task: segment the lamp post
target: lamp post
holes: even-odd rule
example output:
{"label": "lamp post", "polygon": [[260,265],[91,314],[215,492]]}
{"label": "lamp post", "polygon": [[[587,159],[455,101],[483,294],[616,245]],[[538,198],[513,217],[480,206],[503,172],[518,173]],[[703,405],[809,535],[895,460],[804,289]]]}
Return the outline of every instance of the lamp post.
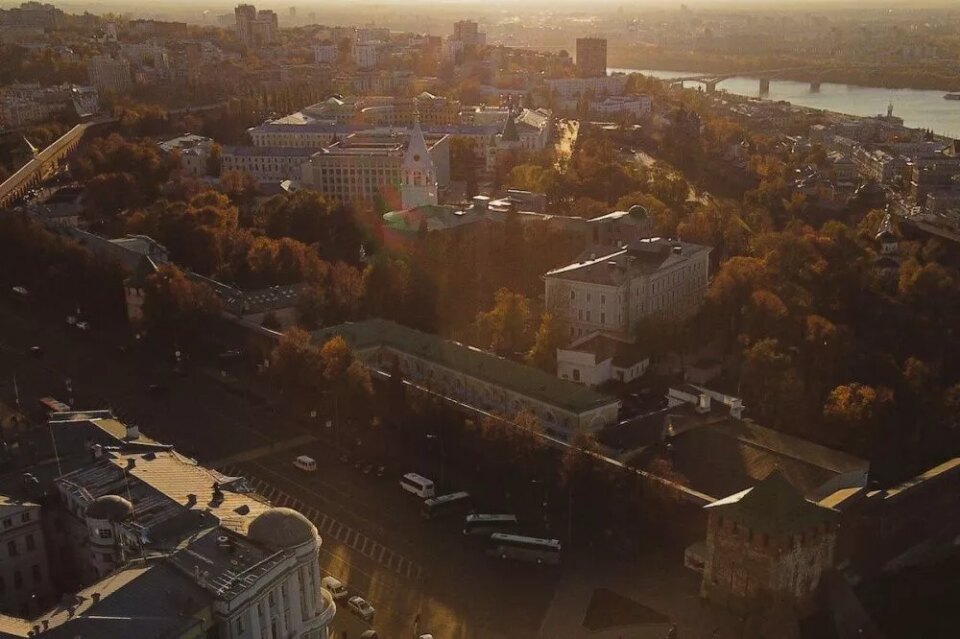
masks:
{"label": "lamp post", "polygon": [[546,481],[539,479],[532,479],[530,483],[537,485],[541,485],[543,489],[543,495],[541,504],[542,510],[542,514],[545,532],[549,532],[550,528],[549,511],[548,512],[549,504],[549,486]]}
{"label": "lamp post", "polygon": [[442,438],[438,435],[433,433],[428,433],[425,438],[429,441],[435,440],[439,443],[440,461],[440,472],[439,479],[441,486],[444,482],[445,452]]}

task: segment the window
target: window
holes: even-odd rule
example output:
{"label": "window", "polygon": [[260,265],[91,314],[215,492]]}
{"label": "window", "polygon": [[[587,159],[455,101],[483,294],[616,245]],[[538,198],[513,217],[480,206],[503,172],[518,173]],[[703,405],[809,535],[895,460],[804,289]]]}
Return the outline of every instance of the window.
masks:
{"label": "window", "polygon": [[8,554],[10,557],[14,557],[18,555],[18,549],[16,544],[16,540],[10,540],[8,543]]}
{"label": "window", "polygon": [[32,534],[27,534],[25,540],[26,538],[26,547],[28,551],[35,550],[35,542],[34,538]]}
{"label": "window", "polygon": [[3,519],[3,527],[6,528],[10,528],[12,525],[12,519],[10,518],[7,518]]}
{"label": "window", "polygon": [[605,313],[601,312],[600,317],[600,322],[601,324],[605,324],[606,322],[605,317]]}
{"label": "window", "polygon": [[23,579],[21,571],[17,570],[14,573],[14,587],[17,589],[21,589],[23,585]]}
{"label": "window", "polygon": [[24,512],[21,516],[21,522],[28,522],[30,519],[30,513],[28,512]]}
{"label": "window", "polygon": [[99,538],[103,539],[107,539],[112,538],[113,534],[112,529],[98,529],[97,533]]}
{"label": "window", "polygon": [[591,301],[591,294],[589,293],[587,293],[586,297],[586,301],[589,302]]}
{"label": "window", "polygon": [[40,568],[39,564],[33,564],[31,570],[33,579],[35,584],[39,585],[42,581],[42,577]]}
{"label": "window", "polygon": [[243,616],[237,618],[236,625],[236,630],[237,634],[243,634],[245,631],[245,626]]}
{"label": "window", "polygon": [[589,323],[591,320],[591,311],[589,310],[587,310],[586,315],[586,319]]}
{"label": "window", "polygon": [[601,295],[601,303],[602,305],[606,303],[605,295]]}
{"label": "window", "polygon": [[579,382],[580,380],[580,373],[579,369],[574,369],[573,372],[573,380]]}
{"label": "window", "polygon": [[575,300],[576,298],[576,292],[573,290],[571,290],[570,294],[570,298],[571,300]]}

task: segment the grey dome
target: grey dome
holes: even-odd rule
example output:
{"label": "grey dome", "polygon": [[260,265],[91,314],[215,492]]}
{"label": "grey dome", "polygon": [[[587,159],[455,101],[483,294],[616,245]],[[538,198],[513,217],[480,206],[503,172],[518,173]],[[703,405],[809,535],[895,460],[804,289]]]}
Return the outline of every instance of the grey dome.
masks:
{"label": "grey dome", "polygon": [[259,514],[250,524],[247,533],[247,537],[268,547],[277,549],[295,547],[317,538],[317,528],[303,514],[290,508],[276,507]]}
{"label": "grey dome", "polygon": [[86,517],[94,519],[105,520],[113,522],[121,521],[131,515],[133,511],[133,506],[128,500],[116,495],[103,495],[94,500],[86,509]]}
{"label": "grey dome", "polygon": [[634,205],[629,208],[628,213],[631,217],[635,217],[640,219],[644,219],[648,216],[648,212],[643,206],[639,205]]}

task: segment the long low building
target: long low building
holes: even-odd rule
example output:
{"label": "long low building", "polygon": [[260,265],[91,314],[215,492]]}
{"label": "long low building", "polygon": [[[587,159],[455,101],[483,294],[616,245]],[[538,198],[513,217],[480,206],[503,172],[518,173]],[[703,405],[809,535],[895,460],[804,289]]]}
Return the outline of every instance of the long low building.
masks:
{"label": "long low building", "polygon": [[545,434],[567,441],[577,431],[595,432],[617,420],[620,401],[580,385],[559,379],[547,373],[469,346],[415,330],[387,320],[373,319],[365,321],[338,325],[315,332],[312,340],[321,345],[334,336],[342,336],[353,348],[358,358],[370,368],[379,371],[390,371],[395,360],[404,379],[478,410],[513,416],[522,411],[530,411],[539,419]]}

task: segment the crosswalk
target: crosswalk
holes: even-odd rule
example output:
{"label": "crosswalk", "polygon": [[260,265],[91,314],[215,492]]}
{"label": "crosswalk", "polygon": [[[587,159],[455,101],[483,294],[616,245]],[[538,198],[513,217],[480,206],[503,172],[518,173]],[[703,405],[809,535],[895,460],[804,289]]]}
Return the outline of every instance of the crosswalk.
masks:
{"label": "crosswalk", "polygon": [[327,540],[331,538],[400,576],[419,582],[424,578],[424,571],[422,566],[371,538],[333,518],[273,485],[259,478],[253,477],[234,466],[229,465],[218,470],[230,476],[244,476],[254,491],[276,506],[292,508],[302,513],[315,524],[322,539]]}

